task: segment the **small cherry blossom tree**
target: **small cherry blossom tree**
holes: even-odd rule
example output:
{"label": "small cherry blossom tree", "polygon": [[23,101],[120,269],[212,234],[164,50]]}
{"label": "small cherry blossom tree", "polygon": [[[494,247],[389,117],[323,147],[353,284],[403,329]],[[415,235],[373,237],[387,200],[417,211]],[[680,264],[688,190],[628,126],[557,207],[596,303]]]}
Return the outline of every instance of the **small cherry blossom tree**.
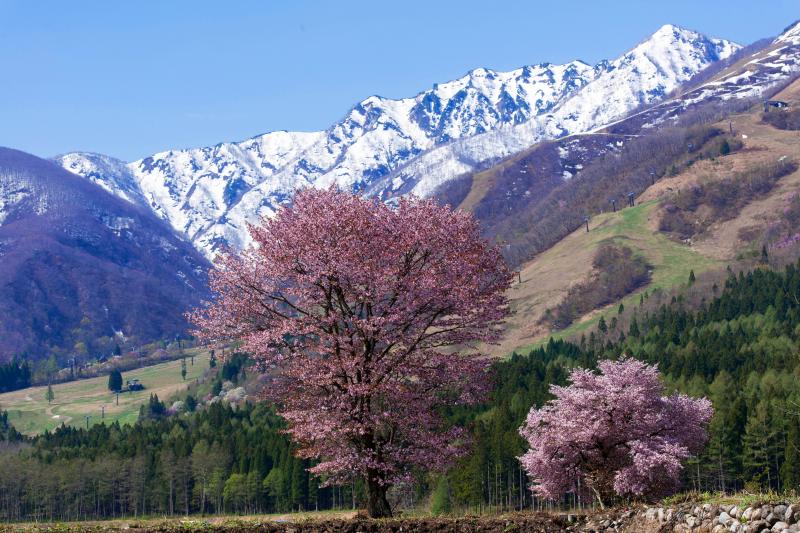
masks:
{"label": "small cherry blossom tree", "polygon": [[651,498],[665,495],[678,488],[684,460],[701,451],[707,439],[706,429],[714,411],[708,399],[694,399],[682,394],[664,396],[658,368],[629,358],[618,361],[605,360],[599,363],[599,374],[583,369],[574,369],[570,375],[571,386],[551,386],[550,391],[556,397],[540,409],[532,408],[520,432],[530,445],[530,450],[519,459],[534,482],[533,490],[543,497],[556,498],[568,492],[595,496],[601,507],[616,496],[629,496]]}
{"label": "small cherry blossom tree", "polygon": [[512,278],[497,249],[480,237],[478,225],[471,216],[426,200],[400,199],[395,207],[340,191],[307,189],[296,194],[292,207],[280,208],[275,217],[249,229],[255,244],[241,254],[227,253],[220,257],[210,279],[215,301],[192,316],[201,337],[210,340],[238,338],[269,378],[265,395],[277,405],[299,447],[299,456],[322,461],[310,470],[332,483],[349,481],[354,474],[364,478],[368,499],[368,513],[374,517],[392,515],[386,496],[389,485],[408,479],[411,467],[440,468],[464,451],[465,437],[461,429],[448,426],[440,415],[442,407],[478,402],[486,391],[486,360],[477,350],[478,343],[496,340],[498,322],[505,316],[507,304],[504,294]]}

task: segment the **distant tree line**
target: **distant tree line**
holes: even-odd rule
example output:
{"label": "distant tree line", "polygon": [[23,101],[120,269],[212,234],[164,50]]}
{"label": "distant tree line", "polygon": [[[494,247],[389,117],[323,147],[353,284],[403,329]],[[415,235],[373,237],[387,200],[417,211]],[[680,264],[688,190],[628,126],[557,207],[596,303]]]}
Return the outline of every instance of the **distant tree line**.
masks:
{"label": "distant tree line", "polygon": [[[293,510],[324,509],[351,502],[350,489],[324,488],[307,471],[311,464],[294,456],[292,447],[284,433],[284,423],[264,404],[236,409],[217,403],[191,416],[146,416],[135,425],[97,424],[88,430],[62,427],[33,439],[22,447],[5,449],[0,456],[0,520],[71,520],[159,514],[287,512]],[[0,415],[0,440],[6,419]],[[156,398],[145,409],[150,413]]]}
{"label": "distant tree line", "polygon": [[31,369],[28,361],[14,360],[0,365],[0,393],[12,391],[28,387],[31,385]]}
{"label": "distant tree line", "polygon": [[[624,354],[660,367],[667,389],[710,398],[715,408],[707,449],[686,466],[683,488],[707,491],[800,491],[800,276],[799,266],[793,263],[780,272],[761,268],[736,275],[732,273],[719,285],[703,285],[700,280],[688,286],[693,298],[652,296],[614,316],[604,328],[594,330],[579,341],[552,340],[541,347],[493,365],[495,386],[490,402],[479,407],[453,407],[446,413],[450,422],[468,427],[472,438],[472,451],[445,475],[438,477],[420,469],[410,490],[416,500],[433,494],[437,509],[467,508],[481,510],[538,508],[551,504],[529,492],[530,481],[517,460],[527,449],[518,431],[531,406],[540,406],[550,399],[549,385],[565,384],[571,368],[594,368],[601,359],[618,359]],[[155,514],[282,511],[361,505],[365,494],[360,482],[342,487],[325,487],[305,470],[313,464],[293,456],[294,449],[282,431],[285,423],[265,404],[234,409],[217,402],[189,415],[170,415],[158,399],[153,397],[136,426],[97,425],[89,429],[61,428],[15,447],[6,445],[0,459],[0,519],[70,519]],[[0,417],[0,428],[8,428],[7,419]],[[568,495],[563,503],[576,503],[575,497]]]}
{"label": "distant tree line", "polygon": [[684,488],[705,491],[800,491],[800,358],[800,271],[797,265],[789,265],[782,273],[761,268],[737,275],[730,274],[723,287],[710,287],[694,310],[679,296],[652,309],[641,305],[628,313],[627,325],[613,320],[604,333],[600,328],[578,342],[553,340],[523,356],[514,354],[512,358],[495,366],[496,388],[491,402],[479,409],[454,411],[452,420],[472,425],[473,453],[448,474],[450,505],[479,510],[489,508],[519,509],[548,504],[525,490],[529,483],[516,458],[526,451],[518,431],[531,405],[540,406],[549,399],[549,384],[564,384],[571,368],[579,367],[593,368],[600,359],[616,359],[625,354],[659,366],[670,389],[711,399],[715,410],[710,429],[710,441],[703,455],[691,461],[685,472]]}
{"label": "distant tree line", "polygon": [[20,434],[18,433],[8,420],[8,414],[4,411],[0,411],[0,444],[5,443],[15,443],[23,440],[25,438]]}

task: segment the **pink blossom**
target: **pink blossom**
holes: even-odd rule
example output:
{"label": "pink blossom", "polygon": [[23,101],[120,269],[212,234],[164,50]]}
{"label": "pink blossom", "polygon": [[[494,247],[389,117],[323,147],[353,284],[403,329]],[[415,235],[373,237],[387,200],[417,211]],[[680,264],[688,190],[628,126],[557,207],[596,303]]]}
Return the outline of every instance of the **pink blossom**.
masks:
{"label": "pink blossom", "polygon": [[271,373],[265,393],[289,424],[288,431],[299,444],[299,456],[322,461],[311,470],[336,484],[356,472],[366,477],[368,490],[382,492],[387,484],[407,479],[412,466],[441,467],[464,451],[465,435],[461,429],[448,427],[438,413],[443,406],[474,403],[486,393],[486,359],[477,351],[477,343],[497,340],[497,324],[506,315],[507,303],[504,293],[512,278],[497,249],[480,238],[478,225],[470,215],[420,199],[401,199],[395,208],[342,191],[305,189],[297,194],[291,207],[282,208],[275,217],[249,229],[256,245],[239,255],[230,252],[219,258],[210,279],[215,301],[192,316],[201,337],[209,341],[241,338],[262,371]]}
{"label": "pink blossom", "polygon": [[602,504],[617,495],[655,497],[666,495],[678,486],[685,459],[700,452],[707,439],[706,428],[714,410],[707,399],[694,399],[681,394],[664,396],[657,366],[650,366],[636,360],[624,358],[618,362],[606,360],[599,363],[599,374],[582,369],[573,370],[570,376],[571,385],[566,387],[551,386],[551,393],[556,397],[540,409],[532,408],[520,432],[530,445],[530,450],[519,459],[534,481],[533,490],[544,497],[555,498],[569,492],[596,496]]}

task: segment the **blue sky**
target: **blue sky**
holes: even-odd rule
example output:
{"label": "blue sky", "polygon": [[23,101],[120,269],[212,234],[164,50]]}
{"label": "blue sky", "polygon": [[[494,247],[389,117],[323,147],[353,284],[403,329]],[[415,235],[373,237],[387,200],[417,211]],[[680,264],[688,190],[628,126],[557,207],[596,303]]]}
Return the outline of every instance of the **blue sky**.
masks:
{"label": "blue sky", "polygon": [[304,130],[323,129],[344,115],[351,104],[374,93],[391,98],[409,96],[481,65],[503,71],[527,64],[582,59],[590,63],[619,55],[667,22],[744,43],[775,34],[800,16],[800,0],[666,0],[654,2],[649,0],[451,1],[201,1],[96,1],[0,0],[0,143],[45,157],[72,150],[98,151],[130,161],[166,149],[208,145],[279,129]]}

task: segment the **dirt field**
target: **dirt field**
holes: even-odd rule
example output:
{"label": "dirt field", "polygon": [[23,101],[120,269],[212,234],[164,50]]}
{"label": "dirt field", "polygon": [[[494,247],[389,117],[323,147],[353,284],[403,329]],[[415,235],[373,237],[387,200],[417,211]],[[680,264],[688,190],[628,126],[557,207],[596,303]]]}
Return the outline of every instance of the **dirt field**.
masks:
{"label": "dirt field", "polygon": [[122,520],[102,522],[77,522],[73,523],[0,525],[0,531],[29,532],[38,531],[73,532],[125,531],[132,532],[208,532],[215,531],[228,533],[249,532],[270,532],[293,533],[309,532],[320,533],[432,532],[500,532],[521,531],[535,533],[549,533],[567,531],[570,524],[566,515],[553,515],[542,513],[521,513],[484,517],[434,518],[403,518],[380,520],[370,520],[357,517],[352,513],[305,513],[289,515],[275,515],[255,517],[198,519],[174,519]]}

